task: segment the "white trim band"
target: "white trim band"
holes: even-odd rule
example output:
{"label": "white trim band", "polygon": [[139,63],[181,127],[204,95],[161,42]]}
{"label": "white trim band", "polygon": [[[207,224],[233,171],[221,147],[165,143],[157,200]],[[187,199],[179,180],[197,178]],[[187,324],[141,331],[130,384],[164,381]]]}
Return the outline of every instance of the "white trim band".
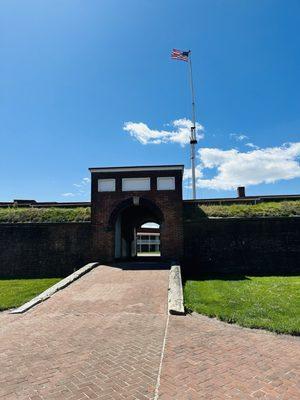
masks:
{"label": "white trim band", "polygon": [[132,171],[136,172],[151,171],[163,171],[178,170],[182,171],[184,170],[184,166],[156,166],[136,167],[120,167],[104,168],[106,167],[100,168],[89,168],[89,169],[91,173],[98,172],[128,172]]}

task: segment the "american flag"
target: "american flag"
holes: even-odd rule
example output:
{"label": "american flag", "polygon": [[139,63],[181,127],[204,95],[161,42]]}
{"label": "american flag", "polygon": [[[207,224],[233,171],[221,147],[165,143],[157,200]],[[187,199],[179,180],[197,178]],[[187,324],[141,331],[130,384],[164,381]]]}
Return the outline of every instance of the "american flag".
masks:
{"label": "american flag", "polygon": [[188,60],[189,55],[189,51],[182,51],[177,49],[173,49],[171,54],[171,58],[173,59],[185,61],[187,62]]}

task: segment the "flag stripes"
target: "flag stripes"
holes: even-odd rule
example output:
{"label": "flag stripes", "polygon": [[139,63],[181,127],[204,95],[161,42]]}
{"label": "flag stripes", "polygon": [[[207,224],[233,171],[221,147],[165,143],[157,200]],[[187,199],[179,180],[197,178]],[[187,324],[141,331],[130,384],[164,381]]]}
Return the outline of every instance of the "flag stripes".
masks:
{"label": "flag stripes", "polygon": [[189,55],[189,51],[183,51],[175,49],[173,49],[171,54],[171,58],[173,59],[185,61],[187,62],[188,60]]}

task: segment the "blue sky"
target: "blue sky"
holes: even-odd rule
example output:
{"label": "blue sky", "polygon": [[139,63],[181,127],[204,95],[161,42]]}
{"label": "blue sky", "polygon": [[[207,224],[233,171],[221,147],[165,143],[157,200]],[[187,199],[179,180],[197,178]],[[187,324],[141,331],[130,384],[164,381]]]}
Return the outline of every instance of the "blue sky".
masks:
{"label": "blue sky", "polygon": [[[247,185],[247,194],[299,193],[300,173],[300,78],[300,1],[280,0],[125,0],[42,0],[2,0],[0,17],[0,183],[0,202],[19,198],[32,198],[38,200],[76,201],[89,200],[88,167],[105,166],[183,163],[189,168],[189,149],[184,140],[174,143],[178,131],[185,135],[191,112],[186,63],[170,59],[172,47],[192,50],[196,94],[197,120],[204,128],[198,147],[198,197],[218,197],[235,195],[233,188],[240,184]],[[186,198],[191,195],[187,179],[184,191]],[[155,136],[160,143],[152,144]]]}

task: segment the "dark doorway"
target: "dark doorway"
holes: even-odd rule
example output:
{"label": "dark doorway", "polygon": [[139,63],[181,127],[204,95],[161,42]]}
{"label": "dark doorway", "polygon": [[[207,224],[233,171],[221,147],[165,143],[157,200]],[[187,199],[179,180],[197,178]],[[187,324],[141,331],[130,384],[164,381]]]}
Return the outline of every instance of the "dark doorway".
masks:
{"label": "dark doorway", "polygon": [[[112,214],[111,221],[113,223],[115,236],[115,250],[114,248],[115,259],[125,259],[134,258],[138,256],[137,240],[137,236],[142,226],[150,221],[161,227],[164,222],[163,214],[159,208],[152,202],[148,200],[140,198],[134,198],[125,201],[120,204]],[[156,252],[156,248],[150,246],[150,250],[152,249],[156,256],[160,254],[162,244],[160,242],[159,247],[159,253]]]}

